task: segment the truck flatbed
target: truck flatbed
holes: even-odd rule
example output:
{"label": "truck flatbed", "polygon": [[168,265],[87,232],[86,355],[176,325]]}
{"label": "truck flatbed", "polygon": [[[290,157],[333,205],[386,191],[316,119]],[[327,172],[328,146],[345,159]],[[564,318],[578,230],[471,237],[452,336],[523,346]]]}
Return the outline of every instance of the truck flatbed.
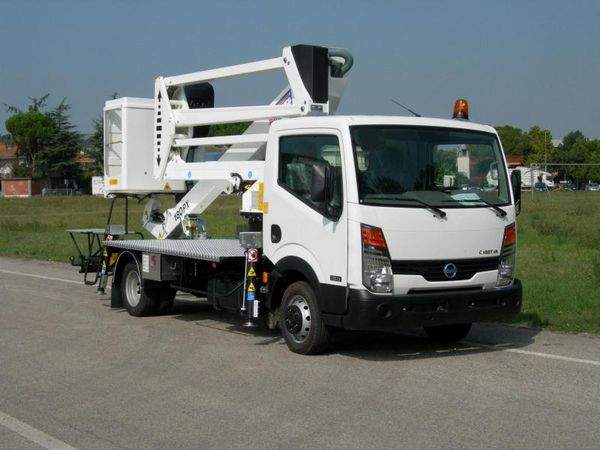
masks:
{"label": "truck flatbed", "polygon": [[227,259],[243,259],[245,255],[245,251],[238,239],[166,239],[162,240],[156,239],[148,239],[146,240],[116,240],[104,241],[103,244],[108,248],[116,248],[179,257],[215,262],[221,262]]}

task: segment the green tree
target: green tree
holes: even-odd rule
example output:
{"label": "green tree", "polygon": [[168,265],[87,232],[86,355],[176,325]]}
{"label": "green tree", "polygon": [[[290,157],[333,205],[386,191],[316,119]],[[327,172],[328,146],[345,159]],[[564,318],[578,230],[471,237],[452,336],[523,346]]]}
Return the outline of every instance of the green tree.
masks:
{"label": "green tree", "polygon": [[552,144],[552,136],[551,132],[536,125],[530,128],[530,129],[527,133],[530,146],[530,150],[526,157],[526,164],[542,164],[546,162],[552,162],[554,155],[554,148]]}
{"label": "green tree", "polygon": [[[30,112],[39,112],[45,108],[48,98],[50,94],[46,94],[40,97],[29,97],[30,104],[28,106],[27,110]],[[8,105],[4,103],[7,112],[14,114],[23,112],[19,107],[12,105]]]}
{"label": "green tree", "polygon": [[238,122],[234,123],[230,123],[211,125],[209,131],[208,136],[226,136],[242,134],[246,130],[250,124],[250,122]]}
{"label": "green tree", "polygon": [[569,148],[574,145],[577,141],[586,141],[587,139],[584,135],[580,130],[576,130],[571,132],[564,136],[562,143],[560,147]]}
{"label": "green tree", "polygon": [[80,173],[80,169],[77,159],[77,155],[82,145],[82,138],[70,121],[69,113],[70,107],[65,100],[49,111],[44,111],[49,93],[41,97],[29,97],[30,102],[26,112],[21,111],[18,107],[6,105],[7,111],[14,114],[6,122],[6,128],[17,147],[18,156],[25,159],[24,167],[18,166],[14,168],[14,173],[40,178],[59,178],[68,179],[78,177]]}
{"label": "green tree", "polygon": [[35,110],[30,110],[27,112],[18,112],[6,120],[5,124],[6,128],[17,147],[17,157],[24,157],[26,170],[22,171],[20,175],[37,176],[39,172],[39,166],[38,161],[46,148],[47,143],[54,130],[54,124],[51,118],[47,115]]}
{"label": "green tree", "polygon": [[12,177],[21,178],[27,178],[31,177],[31,174],[30,169],[28,166],[21,164],[19,160],[16,160],[12,163],[11,168],[11,175]]}
{"label": "green tree", "polygon": [[52,132],[48,139],[47,145],[40,155],[40,161],[39,168],[47,178],[53,178],[70,179],[80,176],[80,167],[77,160],[77,156],[82,147],[82,136],[75,130],[75,126],[71,124],[69,115],[70,105],[63,99],[60,104],[51,110],[46,115],[53,123]]}
{"label": "green tree", "polygon": [[[588,163],[596,164],[600,164],[600,140],[596,139],[588,141],[588,149],[586,159]],[[589,180],[600,181],[600,165],[595,166],[591,166],[588,168],[587,179]]]}
{"label": "green tree", "polygon": [[502,143],[502,145],[506,155],[513,156],[527,157],[530,151],[530,147],[529,136],[519,128],[508,125],[495,127],[498,133]]}
{"label": "green tree", "polygon": [[103,137],[104,133],[103,124],[103,118],[94,119],[92,123],[93,127],[93,133],[88,137],[87,144],[86,153],[94,159],[94,165],[92,169],[93,175],[101,175],[103,172],[103,160],[104,156]]}
{"label": "green tree", "polygon": [[[92,120],[93,132],[87,139],[85,152],[95,160],[95,162],[93,166],[91,175],[101,175],[103,171],[104,148],[103,143],[104,136],[103,117],[101,116]],[[114,100],[118,98],[118,94],[115,90],[110,98]]]}
{"label": "green tree", "polygon": [[[577,130],[569,133],[563,138],[563,142],[558,147],[555,152],[554,161],[558,163],[585,163],[588,145],[588,141],[581,131]],[[561,167],[559,166],[557,170],[561,179],[581,180],[585,178],[586,169],[582,166],[567,166]]]}

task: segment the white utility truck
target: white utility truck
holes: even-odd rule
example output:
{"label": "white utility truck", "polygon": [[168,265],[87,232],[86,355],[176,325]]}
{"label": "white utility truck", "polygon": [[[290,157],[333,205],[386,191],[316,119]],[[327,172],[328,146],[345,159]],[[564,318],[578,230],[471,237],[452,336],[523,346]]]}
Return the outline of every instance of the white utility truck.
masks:
{"label": "white utility truck", "polygon": [[[123,98],[108,101],[104,109],[105,141],[105,195],[146,200],[142,223],[156,239],[124,239],[125,230],[109,225],[101,230],[102,252],[90,263],[85,256],[81,261],[83,272],[95,271],[102,290],[112,275],[111,306],[124,307],[135,317],[169,309],[178,290],[194,294],[215,307],[241,313],[250,327],[262,318],[269,327],[279,327],[291,351],[310,355],[326,349],[331,328],[394,331],[423,327],[431,338],[453,342],[466,336],[473,322],[509,318],[521,311],[522,285],[515,277],[516,218],[520,204],[520,181],[516,172],[510,179],[498,134],[493,128],[468,121],[468,104],[463,100],[456,102],[454,119],[384,116],[335,116],[353,59],[346,50],[304,45],[285,47],[282,54],[274,59],[156,79],[153,99]],[[282,70],[289,84],[269,105],[215,108],[213,81],[273,70]],[[241,215],[248,223],[236,239],[209,239],[210,226],[202,220],[202,212],[222,194],[237,194],[242,195]],[[211,124],[251,122],[244,134],[228,136],[208,136]],[[177,205],[162,210],[159,197],[174,194]]]}
{"label": "white utility truck", "polygon": [[[555,188],[555,183],[553,175],[550,173],[541,169],[542,168],[524,167],[520,166],[513,170],[517,170],[520,172],[522,181],[522,189],[531,189],[537,185],[539,186],[540,184],[551,190]],[[509,170],[509,173],[512,173],[512,170]]]}

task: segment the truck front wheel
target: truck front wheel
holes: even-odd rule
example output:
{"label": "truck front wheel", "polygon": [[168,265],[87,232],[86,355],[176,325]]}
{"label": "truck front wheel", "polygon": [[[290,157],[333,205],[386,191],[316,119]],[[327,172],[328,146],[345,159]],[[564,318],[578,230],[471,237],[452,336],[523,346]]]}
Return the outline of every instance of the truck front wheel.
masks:
{"label": "truck front wheel", "polygon": [[428,327],[424,327],[426,333],[429,337],[432,340],[439,343],[455,343],[465,338],[471,330],[472,324],[470,323],[463,324],[455,324],[435,326]]}
{"label": "truck front wheel", "polygon": [[322,319],[316,296],[311,286],[302,280],[291,284],[287,288],[284,293],[281,306],[282,319],[280,325],[285,342],[291,351],[301,354],[317,354],[325,351],[329,343],[329,333],[327,327]]}

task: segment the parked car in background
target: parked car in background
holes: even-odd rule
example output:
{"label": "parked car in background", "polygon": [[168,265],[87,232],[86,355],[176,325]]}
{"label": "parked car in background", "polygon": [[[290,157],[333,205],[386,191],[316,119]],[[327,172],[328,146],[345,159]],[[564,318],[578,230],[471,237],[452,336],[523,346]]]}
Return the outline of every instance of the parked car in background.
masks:
{"label": "parked car in background", "polygon": [[578,190],[578,185],[572,180],[564,180],[559,182],[558,188],[559,190],[568,191],[574,191]]}
{"label": "parked car in background", "polygon": [[588,191],[600,191],[600,183],[589,182],[586,186],[585,190]]}

